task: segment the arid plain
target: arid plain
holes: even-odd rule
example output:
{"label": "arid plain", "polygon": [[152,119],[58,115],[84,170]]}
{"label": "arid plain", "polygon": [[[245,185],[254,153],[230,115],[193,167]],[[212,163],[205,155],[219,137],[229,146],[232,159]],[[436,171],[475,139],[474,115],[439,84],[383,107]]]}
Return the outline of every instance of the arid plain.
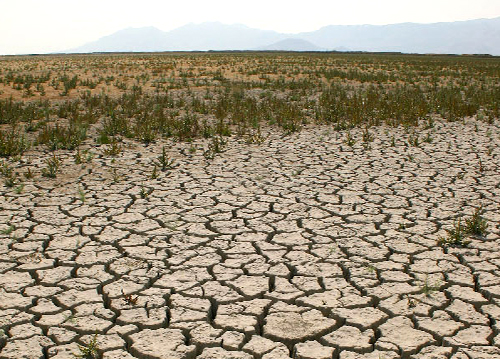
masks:
{"label": "arid plain", "polygon": [[0,59],[0,318],[0,358],[221,358],[370,359],[411,358],[475,359],[500,358],[500,123],[499,118],[500,62],[497,58],[352,54],[216,53],[5,57]]}

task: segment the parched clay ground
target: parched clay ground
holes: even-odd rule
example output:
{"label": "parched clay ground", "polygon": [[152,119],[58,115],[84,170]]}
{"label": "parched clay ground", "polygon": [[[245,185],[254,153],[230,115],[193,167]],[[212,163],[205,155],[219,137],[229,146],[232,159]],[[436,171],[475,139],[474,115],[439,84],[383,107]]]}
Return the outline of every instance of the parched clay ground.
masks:
{"label": "parched clay ground", "polygon": [[[30,166],[36,176],[19,193],[0,185],[0,299],[0,358],[72,358],[82,353],[77,344],[87,345],[95,336],[102,358],[243,358],[349,359],[360,358],[500,358],[500,215],[499,126],[471,122],[435,125],[432,143],[423,143],[418,147],[404,145],[408,138],[403,129],[371,129],[376,138],[369,149],[363,148],[360,129],[350,132],[357,141],[353,148],[345,144],[345,134],[314,126],[287,137],[273,131],[262,145],[248,145],[231,137],[225,152],[208,161],[202,154],[202,141],[193,143],[199,149],[191,154],[186,143],[170,144],[167,151],[177,166],[151,180],[153,162],[161,152],[162,144],[129,148],[115,159],[101,154],[102,149],[93,148],[96,157],[80,166],[74,163],[73,153],[60,153],[63,164],[57,179],[41,178],[39,172],[49,154],[28,153],[16,170],[22,173]],[[473,238],[468,247],[443,248],[436,243],[459,215],[468,216],[481,204],[489,224],[486,238]]]}

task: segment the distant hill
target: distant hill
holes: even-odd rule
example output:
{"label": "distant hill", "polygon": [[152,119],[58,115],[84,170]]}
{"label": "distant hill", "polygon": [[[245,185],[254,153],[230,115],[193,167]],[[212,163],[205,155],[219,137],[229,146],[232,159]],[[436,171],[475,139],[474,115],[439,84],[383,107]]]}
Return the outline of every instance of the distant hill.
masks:
{"label": "distant hill", "polygon": [[353,50],[370,51],[378,52],[383,51],[389,51],[411,53],[470,54],[483,54],[500,55],[500,17],[493,19],[485,19],[455,22],[426,24],[406,23],[380,26],[370,25],[344,26],[327,26],[313,32],[298,34],[300,38],[310,41],[321,47],[330,48],[346,47]]}
{"label": "distant hill", "polygon": [[285,51],[326,51],[326,49],[317,46],[311,42],[303,39],[291,38],[285,39],[266,46],[256,48],[256,50],[267,51],[276,51],[280,50]]}
{"label": "distant hill", "polygon": [[95,41],[73,49],[68,50],[67,52],[81,53],[100,52],[139,52],[144,51],[149,52],[160,51],[166,45],[168,36],[166,33],[154,27],[144,27],[142,28],[129,28],[119,31],[108,36],[103,37]]}
{"label": "distant hill", "polygon": [[272,50],[305,51],[340,50],[386,52],[457,54],[483,54],[500,55],[500,16],[499,18],[428,24],[405,23],[389,25],[334,25],[323,27],[316,31],[293,34],[286,34],[273,31],[254,29],[241,24],[229,25],[213,22],[197,24],[189,24],[167,32],[151,27],[125,29],[82,46],[64,51],[74,53],[101,52],[137,52],[211,50]]}

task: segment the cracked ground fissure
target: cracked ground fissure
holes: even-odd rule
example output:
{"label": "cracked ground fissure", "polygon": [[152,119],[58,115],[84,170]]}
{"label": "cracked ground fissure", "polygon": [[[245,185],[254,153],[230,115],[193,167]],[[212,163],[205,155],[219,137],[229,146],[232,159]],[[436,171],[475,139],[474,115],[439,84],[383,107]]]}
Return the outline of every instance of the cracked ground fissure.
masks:
{"label": "cracked ground fissure", "polygon": [[[416,147],[406,144],[404,129],[372,128],[375,140],[369,144],[345,145],[342,133],[315,126],[285,137],[271,130],[263,145],[248,145],[231,138],[226,151],[208,161],[202,154],[202,140],[191,144],[201,150],[188,154],[183,143],[170,143],[169,154],[177,165],[152,180],[151,171],[164,143],[145,146],[128,142],[129,149],[114,159],[98,155],[99,149],[87,146],[99,156],[87,163],[76,165],[70,152],[58,152],[63,164],[57,179],[40,178],[27,181],[20,194],[2,185],[0,203],[0,358],[72,358],[95,337],[100,358],[294,358],[298,359],[355,358],[500,358],[500,339],[497,321],[500,317],[500,220],[499,124],[475,126],[473,119],[464,123],[438,123],[433,130],[434,141]],[[474,237],[467,247],[440,247],[437,242],[461,215],[470,215],[481,205],[489,225],[486,237]],[[17,171],[41,171],[45,154],[33,150],[17,166]],[[352,130],[350,135],[361,138],[361,131]],[[393,135],[397,145],[390,146]]]}

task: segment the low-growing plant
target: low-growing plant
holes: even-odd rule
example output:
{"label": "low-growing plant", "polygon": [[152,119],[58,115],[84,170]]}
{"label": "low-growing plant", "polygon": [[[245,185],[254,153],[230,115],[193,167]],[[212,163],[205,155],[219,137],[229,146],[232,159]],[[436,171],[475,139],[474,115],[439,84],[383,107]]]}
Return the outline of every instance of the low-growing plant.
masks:
{"label": "low-growing plant", "polygon": [[97,342],[98,333],[96,333],[92,338],[87,345],[78,345],[78,347],[80,351],[80,353],[73,354],[76,358],[87,359],[93,359],[98,358],[99,352],[99,348]]}
{"label": "low-growing plant", "polygon": [[45,177],[52,178],[56,178],[58,172],[60,167],[61,163],[60,159],[54,153],[52,157],[46,160],[47,167],[46,168],[42,168],[42,176]]}
{"label": "low-growing plant", "polygon": [[213,137],[212,137],[211,141],[208,146],[208,148],[204,153],[205,158],[209,159],[213,159],[214,158],[216,154],[222,153],[225,149],[227,142],[222,136],[215,136]]}
{"label": "low-growing plant", "polygon": [[344,142],[348,145],[348,146],[353,147],[356,142],[356,141],[353,136],[352,136],[350,132],[347,132],[346,138]]}
{"label": "low-growing plant", "polygon": [[145,199],[147,198],[149,194],[147,190],[146,190],[144,186],[141,186],[141,188],[139,194],[141,199]]}
{"label": "low-growing plant", "polygon": [[81,155],[80,150],[78,147],[77,150],[73,157],[74,157],[75,163],[75,164],[79,164],[83,163],[83,160]]}
{"label": "low-growing plant", "polygon": [[117,141],[115,137],[114,136],[109,146],[103,150],[103,153],[108,156],[116,157],[117,156],[122,152],[122,148],[121,144]]}
{"label": "low-growing plant", "polygon": [[374,136],[373,134],[369,132],[368,128],[365,128],[365,129],[362,134],[362,141],[365,143],[373,142],[374,140]]}
{"label": "low-growing plant", "polygon": [[86,200],[85,195],[85,190],[84,192],[83,188],[79,187],[78,190],[78,196],[81,202],[84,203],[85,203]]}
{"label": "low-growing plant", "polygon": [[466,246],[471,242],[467,238],[467,234],[465,228],[462,224],[461,217],[456,221],[454,222],[454,226],[451,230],[447,230],[448,234],[446,237],[441,237],[438,239],[438,243],[443,246],[451,245],[458,246]]}
{"label": "low-growing plant", "polygon": [[29,180],[30,178],[31,180],[34,176],[33,171],[32,173],[31,168],[28,167],[27,171],[24,173],[24,177]]}
{"label": "low-growing plant", "polygon": [[482,207],[478,207],[473,214],[471,218],[465,220],[465,231],[468,235],[481,236],[486,235],[486,230],[488,226],[487,221],[482,216],[483,211]]}
{"label": "low-growing plant", "polygon": [[10,131],[0,131],[0,157],[9,157],[19,155],[23,153],[27,150],[29,146],[25,139],[24,135],[14,129]]}
{"label": "low-growing plant", "polygon": [[248,144],[261,144],[265,141],[265,137],[261,134],[260,128],[258,128],[257,131],[254,131],[249,134],[245,142]]}
{"label": "low-growing plant", "polygon": [[161,169],[164,172],[173,168],[175,161],[174,159],[170,159],[166,152],[166,149],[164,145],[162,148],[162,153],[161,155],[157,157],[157,164]]}
{"label": "low-growing plant", "polygon": [[11,166],[6,162],[2,162],[0,168],[0,173],[4,178],[4,183],[6,187],[10,188],[14,187],[17,182],[17,178],[16,174]]}
{"label": "low-growing plant", "polygon": [[9,224],[7,228],[0,231],[0,234],[6,235],[10,235],[11,233],[15,231],[15,226],[11,224]]}
{"label": "low-growing plant", "polygon": [[431,297],[432,294],[440,289],[441,286],[437,282],[433,285],[429,283],[428,276],[426,276],[425,280],[420,290],[420,293],[425,295],[427,297]]}
{"label": "low-growing plant", "polygon": [[151,175],[151,179],[157,179],[158,177],[157,166],[155,165],[153,165],[153,169]]}
{"label": "low-growing plant", "polygon": [[471,217],[465,220],[465,225],[462,224],[461,218],[454,222],[454,226],[451,230],[447,230],[448,234],[446,237],[441,237],[438,239],[438,243],[443,246],[451,245],[460,246],[467,246],[471,242],[469,238],[471,236],[484,236],[486,233],[487,226],[487,221],[481,216],[483,212],[482,207],[478,207],[475,211]]}
{"label": "low-growing plant", "polygon": [[24,184],[22,183],[18,185],[14,190],[16,194],[20,194],[22,193],[24,188]]}
{"label": "low-growing plant", "polygon": [[118,183],[121,179],[122,176],[119,174],[116,168],[113,168],[112,173],[113,184],[114,183]]}

